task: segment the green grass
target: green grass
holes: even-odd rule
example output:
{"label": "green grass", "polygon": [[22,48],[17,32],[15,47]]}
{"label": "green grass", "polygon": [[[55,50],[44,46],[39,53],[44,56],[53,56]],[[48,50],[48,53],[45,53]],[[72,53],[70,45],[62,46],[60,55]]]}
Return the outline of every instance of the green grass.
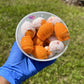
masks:
{"label": "green grass", "polygon": [[25,81],[23,84],[84,84],[84,49],[84,8],[82,7],[69,6],[65,4],[59,0],[0,0],[0,66],[2,66],[5,62],[7,59],[11,48],[15,40],[15,32],[18,22],[26,15],[32,12],[39,11],[47,11],[55,14],[64,20],[64,21],[67,25],[70,32],[70,36],[71,40],[70,39],[70,44],[66,52],[59,58],[58,58],[56,62],[44,69],[40,72],[34,76]]}

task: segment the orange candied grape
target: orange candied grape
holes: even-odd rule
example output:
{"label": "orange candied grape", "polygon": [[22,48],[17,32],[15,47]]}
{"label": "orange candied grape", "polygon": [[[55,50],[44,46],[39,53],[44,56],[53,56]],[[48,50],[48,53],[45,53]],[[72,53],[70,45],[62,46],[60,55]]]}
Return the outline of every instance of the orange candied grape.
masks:
{"label": "orange candied grape", "polygon": [[68,30],[63,23],[56,23],[54,28],[55,34],[58,40],[62,41],[66,41],[66,40],[70,39],[69,33]]}
{"label": "orange candied grape", "polygon": [[37,33],[38,38],[43,41],[44,41],[52,35],[53,31],[54,27],[53,29],[53,24],[51,23],[46,23],[42,25],[39,29]]}
{"label": "orange candied grape", "polygon": [[27,33],[26,31],[25,36],[31,36],[32,39],[34,35],[34,32],[31,30],[27,30]]}
{"label": "orange candied grape", "polygon": [[33,40],[34,45],[38,45],[42,46],[43,45],[43,41],[41,41],[36,35]]}
{"label": "orange candied grape", "polygon": [[32,53],[33,56],[39,59],[47,59],[47,53],[46,49],[42,46],[34,46],[34,49]]}
{"label": "orange candied grape", "polygon": [[46,22],[46,20],[42,20],[41,25],[45,24]]}
{"label": "orange candied grape", "polygon": [[31,53],[33,50],[33,42],[30,36],[23,36],[20,42],[21,43],[21,47],[26,53],[31,54]]}

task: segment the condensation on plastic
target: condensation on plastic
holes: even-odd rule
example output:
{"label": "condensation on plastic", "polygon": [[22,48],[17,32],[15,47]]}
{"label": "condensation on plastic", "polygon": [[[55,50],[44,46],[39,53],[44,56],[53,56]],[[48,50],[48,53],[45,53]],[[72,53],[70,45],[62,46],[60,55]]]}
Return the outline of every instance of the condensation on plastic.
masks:
{"label": "condensation on plastic", "polygon": [[[38,59],[34,57],[33,56],[26,53],[21,49],[20,43],[21,39],[23,36],[21,32],[21,26],[24,22],[25,21],[30,21],[31,22],[38,17],[42,17],[46,19],[46,20],[51,16],[56,16],[56,15],[51,13],[42,11],[37,11],[39,12],[34,12],[27,15],[23,18],[22,19],[17,26],[16,33],[15,35],[17,44],[22,52],[28,57],[34,60],[39,61],[48,61],[53,60],[61,56],[65,51],[68,47],[69,43],[69,41],[70,39],[66,41],[63,42],[65,46],[64,50],[62,52],[58,54],[56,54],[52,57],[47,59]],[[59,18],[63,21],[62,22],[67,28],[68,30],[68,28],[61,18]],[[57,15],[57,17],[58,17],[58,16]]]}

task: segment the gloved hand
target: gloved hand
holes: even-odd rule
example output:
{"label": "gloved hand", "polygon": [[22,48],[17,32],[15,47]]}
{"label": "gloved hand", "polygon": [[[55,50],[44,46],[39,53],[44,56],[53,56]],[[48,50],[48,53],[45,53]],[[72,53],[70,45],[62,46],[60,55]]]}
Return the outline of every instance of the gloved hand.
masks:
{"label": "gloved hand", "polygon": [[55,60],[46,62],[41,62],[30,59],[21,52],[17,45],[16,40],[12,48],[9,56],[7,61],[6,62],[0,69],[0,76],[4,77],[4,78],[10,82],[12,84],[21,84],[21,82],[22,82],[30,77],[34,75],[41,70],[47,66],[53,63]]}

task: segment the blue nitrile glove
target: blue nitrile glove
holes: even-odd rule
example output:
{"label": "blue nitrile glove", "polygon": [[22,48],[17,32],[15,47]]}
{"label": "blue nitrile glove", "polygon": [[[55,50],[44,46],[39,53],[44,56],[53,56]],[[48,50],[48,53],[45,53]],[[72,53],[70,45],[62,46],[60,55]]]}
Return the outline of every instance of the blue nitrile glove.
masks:
{"label": "blue nitrile glove", "polygon": [[0,68],[0,76],[4,77],[6,79],[12,84],[21,84],[21,82],[22,82],[30,77],[34,75],[41,70],[47,66],[53,63],[55,60],[46,62],[41,62],[35,61],[31,59],[30,59],[21,52],[17,45],[16,40],[12,48],[8,59],[4,65]]}

